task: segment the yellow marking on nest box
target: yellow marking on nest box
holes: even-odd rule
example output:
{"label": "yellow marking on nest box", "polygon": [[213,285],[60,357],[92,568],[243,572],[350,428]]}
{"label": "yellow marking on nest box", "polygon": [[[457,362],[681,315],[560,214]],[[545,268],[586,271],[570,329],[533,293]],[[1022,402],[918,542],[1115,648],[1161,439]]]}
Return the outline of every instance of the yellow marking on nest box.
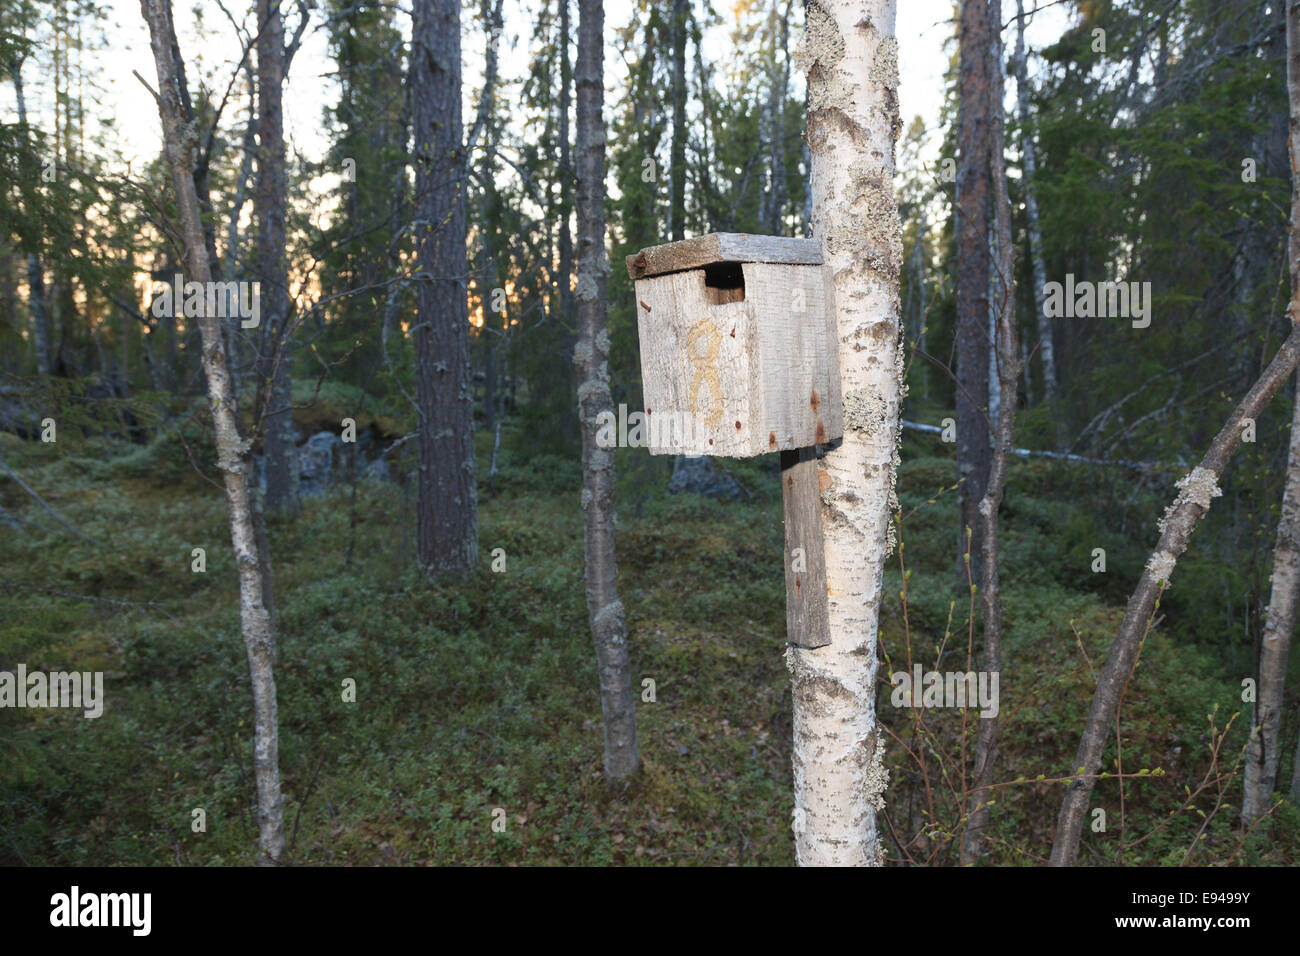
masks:
{"label": "yellow marking on nest box", "polygon": [[[722,338],[711,320],[706,317],[691,328],[686,336],[686,348],[695,372],[689,387],[689,395],[692,411],[709,428],[715,428],[723,416],[721,384],[718,377],[717,362]],[[707,416],[702,416],[699,407],[699,393],[702,384],[708,385],[712,398],[712,409]],[[701,342],[705,345],[703,355],[696,348],[696,344]]]}

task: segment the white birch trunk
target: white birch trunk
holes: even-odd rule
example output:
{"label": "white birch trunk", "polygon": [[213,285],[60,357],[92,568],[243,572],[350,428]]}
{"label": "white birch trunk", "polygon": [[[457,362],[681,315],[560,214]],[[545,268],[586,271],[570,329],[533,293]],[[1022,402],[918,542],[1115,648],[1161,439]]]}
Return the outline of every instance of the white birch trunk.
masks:
{"label": "white birch trunk", "polygon": [[1249,826],[1269,809],[1277,777],[1279,733],[1289,649],[1296,619],[1297,597],[1300,592],[1300,397],[1298,393],[1293,412],[1287,474],[1275,545],[1270,599],[1259,657],[1257,699],[1254,705],[1244,778],[1244,792],[1241,818],[1244,825]]}
{"label": "white birch trunk", "polygon": [[[1260,652],[1257,697],[1254,707],[1245,769],[1242,822],[1247,826],[1267,812],[1276,782],[1279,729],[1290,644],[1296,620],[1297,596],[1300,591],[1300,393],[1298,389],[1291,428],[1287,475],[1275,546],[1271,594]],[[1287,61],[1290,114],[1289,144],[1292,170],[1300,159],[1300,2],[1288,0],[1286,16]],[[1292,296],[1288,313],[1294,330],[1300,323],[1300,185],[1293,182],[1289,246]],[[1300,766],[1291,787],[1293,798],[1300,779]]]}
{"label": "white birch trunk", "polygon": [[1290,787],[1289,796],[1292,803],[1300,803],[1300,743],[1298,743],[1296,752],[1292,778]]}
{"label": "white birch trunk", "polygon": [[1029,95],[1026,52],[1024,42],[1024,17],[1023,0],[1017,0],[1017,41],[1013,57],[1017,83],[1017,112],[1021,128],[1021,145],[1025,200],[1039,340],[1039,350],[1042,369],[1045,401],[1055,400],[1057,392],[1056,370],[1051,319],[1046,314],[1044,304],[1046,276],[1043,254],[1043,245],[1036,194],[1036,150],[1029,122]]}
{"label": "white birch trunk", "polygon": [[[998,331],[1001,297],[1001,280],[996,265],[1000,261],[995,225],[991,218],[988,234],[989,262],[996,264],[989,272],[989,285],[987,326],[990,345],[988,352],[988,401],[990,429],[989,438],[990,447],[996,447],[996,424],[999,420],[1001,402],[1002,384],[999,374]],[[1001,110],[1001,101],[992,105],[991,110]],[[994,44],[995,50],[1000,45]]]}
{"label": "white birch trunk", "polygon": [[898,340],[898,280],[902,257],[901,227],[893,187],[895,142],[900,131],[897,97],[898,67],[894,0],[809,0],[807,29],[795,59],[808,75],[808,140],[811,158],[812,228],[834,273],[845,433],[818,464],[830,483],[821,497],[831,645],[815,649],[788,648],[794,704],[794,834],[799,865],[880,865],[883,861],[876,819],[888,781],[874,707],[877,632],[884,564],[891,549],[902,363]]}
{"label": "white birch trunk", "polygon": [[[218,466],[222,473],[240,585],[241,628],[251,675],[255,725],[254,775],[258,790],[259,864],[277,863],[284,852],[283,808],[278,767],[278,717],[273,669],[275,642],[271,616],[264,600],[262,569],[255,535],[249,480],[252,470],[248,442],[239,438],[237,412],[219,318],[205,314],[197,317],[203,344],[202,360],[212,410]],[[183,121],[180,103],[178,49],[167,0],[141,0],[141,11],[150,29],[152,49],[157,68],[159,107],[163,128],[165,152],[175,190],[189,281],[208,283],[212,278],[193,175],[193,158],[197,143],[197,130]]]}

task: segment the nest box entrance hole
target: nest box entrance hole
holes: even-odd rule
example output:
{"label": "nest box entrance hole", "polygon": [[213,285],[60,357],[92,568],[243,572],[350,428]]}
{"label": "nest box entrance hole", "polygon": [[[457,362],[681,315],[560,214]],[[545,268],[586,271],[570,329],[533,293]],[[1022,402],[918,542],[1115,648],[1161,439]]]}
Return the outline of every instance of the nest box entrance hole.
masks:
{"label": "nest box entrance hole", "polygon": [[704,266],[705,287],[710,303],[717,305],[745,301],[745,284],[742,264],[738,262],[720,262]]}

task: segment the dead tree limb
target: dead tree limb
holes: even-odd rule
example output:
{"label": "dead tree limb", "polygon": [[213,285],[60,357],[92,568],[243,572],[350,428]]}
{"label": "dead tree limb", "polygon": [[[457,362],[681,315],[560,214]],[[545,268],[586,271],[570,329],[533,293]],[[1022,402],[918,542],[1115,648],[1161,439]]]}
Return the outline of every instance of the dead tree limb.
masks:
{"label": "dead tree limb", "polygon": [[1054,866],[1075,865],[1085,815],[1123,683],[1129,673],[1146,623],[1154,612],[1161,583],[1169,581],[1178,558],[1183,554],[1199,520],[1208,512],[1211,499],[1221,494],[1217,483],[1233,453],[1240,447],[1245,419],[1256,419],[1300,363],[1300,327],[1295,326],[1264,372],[1222,427],[1199,464],[1178,483],[1179,492],[1159,523],[1160,536],[1155,549],[1148,560],[1101,673],[1079,747],[1071,769],[1075,779],[1067,786],[1060,810],[1050,863]]}

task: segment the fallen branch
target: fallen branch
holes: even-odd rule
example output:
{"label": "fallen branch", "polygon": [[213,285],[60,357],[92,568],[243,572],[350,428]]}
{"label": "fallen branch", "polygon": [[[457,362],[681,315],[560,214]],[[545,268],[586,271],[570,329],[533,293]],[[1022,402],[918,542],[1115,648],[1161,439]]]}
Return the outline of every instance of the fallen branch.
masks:
{"label": "fallen branch", "polygon": [[95,547],[104,548],[105,546],[84,534],[64,519],[61,515],[18,476],[4,461],[0,459],[0,467],[21,487],[61,524],[80,538]]}
{"label": "fallen branch", "polygon": [[[1009,454],[1023,458],[1038,457],[1084,464],[1103,466],[1119,466],[1144,471],[1175,467],[1186,468],[1188,464],[1181,459],[1168,463],[1134,461],[1119,459],[1100,459],[1069,453],[1016,448],[1007,449]],[[931,434],[943,434],[943,429],[936,426],[902,420],[901,425],[905,429]]]}
{"label": "fallen branch", "polygon": [[176,618],[164,609],[162,605],[157,602],[136,602],[123,599],[98,597],[99,596],[77,594],[40,586],[18,583],[8,585],[15,589],[43,593],[68,599],[107,604],[120,607],[156,609],[174,623],[180,623]]}

